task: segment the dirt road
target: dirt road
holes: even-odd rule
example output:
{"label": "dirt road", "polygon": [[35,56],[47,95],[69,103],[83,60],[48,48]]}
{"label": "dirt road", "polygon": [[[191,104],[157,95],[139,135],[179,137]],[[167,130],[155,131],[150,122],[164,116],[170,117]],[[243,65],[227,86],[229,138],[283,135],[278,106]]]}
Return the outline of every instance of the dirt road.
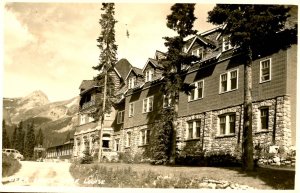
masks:
{"label": "dirt road", "polygon": [[21,161],[22,166],[20,170],[15,174],[13,176],[7,177],[2,180],[4,185],[11,186],[76,186],[76,183],[69,172],[70,163],[62,162],[55,163],[53,162],[41,162],[25,161]]}

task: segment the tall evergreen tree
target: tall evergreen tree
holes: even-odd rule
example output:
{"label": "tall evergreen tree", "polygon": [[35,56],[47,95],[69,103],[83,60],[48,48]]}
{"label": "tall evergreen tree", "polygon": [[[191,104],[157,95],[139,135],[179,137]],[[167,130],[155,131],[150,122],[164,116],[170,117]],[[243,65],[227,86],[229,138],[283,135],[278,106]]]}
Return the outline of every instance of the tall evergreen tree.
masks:
{"label": "tall evergreen tree", "polygon": [[5,148],[9,148],[10,146],[10,142],[8,134],[6,128],[5,120],[3,120],[2,123],[2,147]]}
{"label": "tall evergreen tree", "polygon": [[33,158],[34,154],[35,141],[34,126],[33,122],[29,124],[28,123],[27,129],[25,141],[24,148],[24,156],[27,160],[31,160]]}
{"label": "tall evergreen tree", "polygon": [[11,147],[14,149],[16,149],[17,144],[16,146],[17,142],[17,128],[15,125],[14,130],[11,141]]}
{"label": "tall evergreen tree", "polygon": [[35,146],[39,147],[37,146],[43,146],[43,142],[44,138],[43,133],[41,129],[41,127],[38,131],[38,132],[35,139]]}
{"label": "tall evergreen tree", "polygon": [[252,127],[252,61],[255,59],[265,55],[268,53],[272,53],[281,48],[285,48],[296,39],[296,28],[290,29],[285,29],[285,24],[289,15],[289,8],[281,5],[253,5],[247,4],[243,5],[235,4],[228,5],[218,4],[208,14],[208,21],[214,24],[227,26],[224,29],[224,35],[228,35],[232,45],[239,48],[242,53],[244,53],[244,61],[243,61],[245,69],[244,74],[244,104],[243,137],[243,141],[242,145],[243,153],[242,157],[243,161],[243,170],[253,170],[254,166],[253,161],[253,150]]}
{"label": "tall evergreen tree", "polygon": [[194,15],[195,4],[185,4],[175,3],[171,8],[171,14],[167,16],[167,27],[176,31],[178,35],[174,37],[165,37],[164,39],[166,40],[165,45],[168,49],[166,54],[166,58],[161,60],[163,67],[163,73],[164,79],[162,88],[163,88],[162,92],[171,97],[173,109],[167,111],[172,116],[167,116],[169,124],[168,124],[171,128],[173,132],[167,132],[172,135],[171,138],[170,143],[171,148],[169,158],[169,164],[175,164],[176,150],[176,127],[177,129],[176,121],[178,113],[179,93],[182,92],[188,94],[191,89],[192,89],[189,85],[184,83],[184,74],[188,71],[181,67],[190,65],[198,58],[187,54],[182,52],[185,43],[184,38],[188,36],[196,33],[197,32],[191,28],[193,28],[193,24],[196,18]]}
{"label": "tall evergreen tree", "polygon": [[16,145],[15,149],[19,151],[22,155],[24,152],[24,141],[25,133],[23,129],[23,122],[21,121],[18,126],[17,129],[16,141]]}
{"label": "tall evergreen tree", "polygon": [[114,18],[115,11],[115,7],[114,3],[102,3],[102,7],[101,9],[103,12],[100,19],[99,23],[101,27],[101,32],[99,38],[97,39],[99,50],[100,48],[99,64],[92,69],[99,71],[99,74],[94,78],[98,83],[99,86],[102,86],[103,97],[102,97],[102,104],[97,104],[98,108],[94,114],[95,119],[100,118],[101,129],[100,130],[100,141],[99,160],[101,159],[102,147],[102,133],[104,117],[104,113],[110,112],[111,108],[114,89],[114,82],[111,73],[117,61],[116,55],[117,53],[117,46],[115,43],[115,25],[117,21]]}

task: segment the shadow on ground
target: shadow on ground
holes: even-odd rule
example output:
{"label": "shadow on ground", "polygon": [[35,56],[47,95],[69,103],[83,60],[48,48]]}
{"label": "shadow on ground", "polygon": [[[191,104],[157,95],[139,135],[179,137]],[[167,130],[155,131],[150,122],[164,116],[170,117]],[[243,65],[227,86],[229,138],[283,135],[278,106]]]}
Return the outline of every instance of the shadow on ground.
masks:
{"label": "shadow on ground", "polygon": [[295,170],[291,169],[289,170],[277,168],[272,168],[259,167],[255,168],[255,171],[250,172],[245,172],[241,170],[243,169],[233,168],[225,168],[227,169],[236,171],[240,174],[246,176],[256,178],[258,178],[263,181],[266,185],[270,186],[274,189],[283,190],[295,189]]}

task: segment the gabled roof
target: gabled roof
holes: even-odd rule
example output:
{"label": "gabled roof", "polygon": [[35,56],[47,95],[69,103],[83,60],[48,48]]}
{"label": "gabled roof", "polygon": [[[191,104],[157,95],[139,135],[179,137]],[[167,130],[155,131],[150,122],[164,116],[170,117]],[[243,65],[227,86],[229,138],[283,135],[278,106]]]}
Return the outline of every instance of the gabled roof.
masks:
{"label": "gabled roof", "polygon": [[143,76],[142,69],[136,67],[132,67],[128,73],[125,79],[125,81],[126,81],[130,74],[132,72],[136,74],[136,76]]}
{"label": "gabled roof", "polygon": [[124,59],[120,59],[115,65],[115,69],[117,72],[121,77],[121,78],[125,79],[126,76],[130,70],[131,70],[132,66],[128,61],[127,59],[123,58]]}
{"label": "gabled roof", "polygon": [[216,46],[214,42],[208,39],[203,37],[204,36],[199,35],[195,35],[195,36],[192,42],[189,46],[187,50],[188,53],[192,47],[197,40],[201,41],[203,43],[207,46],[215,47]]}
{"label": "gabled roof", "polygon": [[160,60],[158,59],[162,59],[166,57],[166,53],[162,52],[158,50],[156,50],[154,58]]}
{"label": "gabled roof", "polygon": [[142,71],[143,73],[144,71],[149,63],[150,63],[156,68],[162,68],[161,64],[159,64],[157,60],[150,58],[149,57]]}
{"label": "gabled roof", "polygon": [[96,85],[96,81],[92,80],[83,80],[80,85],[79,88],[80,89],[84,89],[85,90],[91,88]]}

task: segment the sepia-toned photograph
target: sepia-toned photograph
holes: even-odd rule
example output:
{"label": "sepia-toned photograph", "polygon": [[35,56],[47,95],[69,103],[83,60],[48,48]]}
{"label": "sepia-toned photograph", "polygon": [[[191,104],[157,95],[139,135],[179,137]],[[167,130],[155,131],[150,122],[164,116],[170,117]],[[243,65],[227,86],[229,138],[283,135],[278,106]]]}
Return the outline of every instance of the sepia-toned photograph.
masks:
{"label": "sepia-toned photograph", "polygon": [[110,191],[119,191],[123,188],[134,188],[134,190],[169,191],[176,189],[184,191],[199,190],[297,190],[296,177],[296,143],[297,103],[298,3],[275,4],[236,4],[207,2],[100,2],[21,2],[3,1],[2,6],[3,55],[2,80],[2,162],[1,192],[53,192],[100,191],[108,187]]}

